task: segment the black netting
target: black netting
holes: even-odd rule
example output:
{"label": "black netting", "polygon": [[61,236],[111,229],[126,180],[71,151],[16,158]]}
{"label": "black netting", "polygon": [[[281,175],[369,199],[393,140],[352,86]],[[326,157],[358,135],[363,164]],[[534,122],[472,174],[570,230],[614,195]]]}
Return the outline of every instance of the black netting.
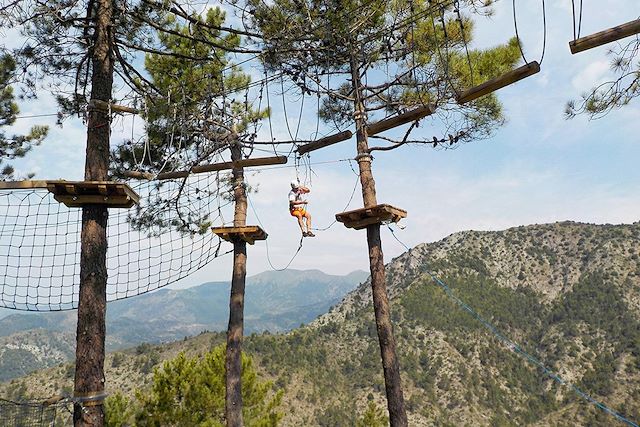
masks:
{"label": "black netting", "polygon": [[[132,187],[141,195],[140,205],[129,209],[109,209],[107,266],[108,270],[107,297],[110,301],[137,295],[159,288],[183,278],[205,266],[214,258],[221,255],[221,240],[210,231],[210,225],[225,225],[222,215],[222,208],[231,202],[222,190],[224,179],[217,175],[194,175],[184,180],[139,183]],[[81,208],[69,208],[57,201],[46,189],[0,190],[0,307],[34,311],[50,311],[78,308]]]}
{"label": "black netting", "polygon": [[39,427],[44,426],[48,427],[55,426],[57,406],[53,405],[48,405],[40,403],[16,402],[0,399],[0,425],[4,427]]}

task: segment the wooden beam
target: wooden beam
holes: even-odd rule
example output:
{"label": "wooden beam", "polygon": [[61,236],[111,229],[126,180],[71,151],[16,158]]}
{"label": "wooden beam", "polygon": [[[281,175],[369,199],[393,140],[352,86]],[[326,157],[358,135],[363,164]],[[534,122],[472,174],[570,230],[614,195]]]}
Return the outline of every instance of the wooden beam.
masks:
{"label": "wooden beam", "polygon": [[301,155],[306,153],[312,151],[322,148],[350,139],[353,135],[350,129],[342,132],[322,138],[313,142],[300,146],[295,150]]}
{"label": "wooden beam", "polygon": [[434,113],[435,111],[435,106],[428,104],[395,116],[393,117],[376,122],[367,126],[367,133],[369,136],[377,134],[398,126],[418,120]]}
{"label": "wooden beam", "polygon": [[458,96],[457,101],[460,104],[464,104],[514,83],[539,72],[541,67],[537,61],[533,61],[498,77],[490,80],[472,88],[468,89]]}
{"label": "wooden beam", "polygon": [[155,179],[153,174],[148,172],[130,171],[124,171],[122,175],[128,178],[143,180],[151,180]]}
{"label": "wooden beam", "polygon": [[41,180],[27,180],[23,181],[0,181],[0,190],[24,189],[43,188],[47,188],[47,181]]}
{"label": "wooden beam", "polygon": [[569,42],[569,46],[572,54],[574,54],[600,46],[636,34],[640,33],[640,19],[632,21],[585,37]]}
{"label": "wooden beam", "polygon": [[101,100],[94,99],[89,101],[88,107],[90,108],[97,109],[105,111],[108,111],[124,113],[139,114],[139,110],[134,108],[115,104],[106,102]]}
{"label": "wooden beam", "polygon": [[163,180],[185,178],[192,174],[229,170],[238,167],[248,167],[272,165],[282,164],[286,164],[289,159],[285,156],[275,156],[273,157],[268,157],[248,159],[210,164],[204,165],[194,166],[191,170],[160,173],[156,177],[152,173],[132,171],[126,171],[122,174],[128,178],[152,180],[150,179]]}

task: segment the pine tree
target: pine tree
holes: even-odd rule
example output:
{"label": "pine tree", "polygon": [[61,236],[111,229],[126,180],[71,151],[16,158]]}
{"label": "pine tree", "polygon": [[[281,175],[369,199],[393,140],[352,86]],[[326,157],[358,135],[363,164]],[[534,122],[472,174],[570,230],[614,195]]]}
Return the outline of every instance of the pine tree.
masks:
{"label": "pine tree", "polygon": [[[25,156],[33,147],[40,144],[44,139],[48,132],[47,126],[33,126],[28,135],[7,135],[0,130],[0,180],[7,180],[16,178],[14,167],[6,163],[6,160],[10,160]],[[14,76],[16,64],[14,59],[9,54],[0,55],[0,128],[14,124],[16,117],[19,113],[19,109],[16,103],[11,82]],[[30,179],[34,174],[29,174]]]}
{"label": "pine tree", "polygon": [[[225,370],[225,346],[219,346],[202,356],[187,357],[183,352],[175,358],[164,363],[162,368],[154,370],[151,390],[141,390],[136,393],[140,405],[135,414],[136,425],[145,426],[224,426],[225,390],[224,374]],[[242,376],[243,414],[246,425],[261,427],[276,426],[282,415],[277,410],[282,398],[282,391],[274,391],[272,383],[260,380],[250,358],[243,354],[242,361]]]}

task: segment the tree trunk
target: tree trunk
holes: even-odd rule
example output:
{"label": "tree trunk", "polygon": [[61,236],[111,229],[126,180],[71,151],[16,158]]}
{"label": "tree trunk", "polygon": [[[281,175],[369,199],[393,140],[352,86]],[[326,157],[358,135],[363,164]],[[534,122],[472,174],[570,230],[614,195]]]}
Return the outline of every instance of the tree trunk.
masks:
{"label": "tree trunk", "polygon": [[[107,278],[106,258],[108,245],[106,231],[108,216],[108,211],[105,205],[86,205],[82,209],[81,252],[80,257],[80,282],[76,344],[76,365],[74,385],[74,396],[89,398],[103,393],[105,385],[104,371],[105,341],[106,290]],[[113,81],[112,36],[110,28],[113,8],[112,0],[98,0],[94,18],[95,34],[92,55],[92,79],[91,98],[110,102]],[[108,111],[90,110],[88,120],[85,174],[85,180],[108,180],[110,120]],[[101,401],[96,400],[74,405],[74,426],[104,426],[104,413]]]}
{"label": "tree trunk", "polygon": [[[385,270],[380,233],[380,224],[367,225],[367,240],[368,244],[372,291],[377,332],[379,341],[385,381],[385,386],[391,427],[406,427],[408,423],[404,402],[399,365],[396,352],[396,346],[390,314],[390,307],[386,287]],[[361,85],[358,64],[353,56],[351,61],[352,81],[355,97],[354,115],[356,124],[356,129],[358,161],[364,206],[369,207],[377,205],[375,183],[371,169],[371,156],[369,155],[366,128],[366,113],[361,96]]]}
{"label": "tree trunk", "polygon": [[[243,332],[243,319],[246,267],[246,242],[238,238],[234,240],[234,261],[231,287],[229,320],[227,336],[226,361],[226,395],[225,408],[227,427],[243,427],[241,383],[242,368],[241,363]],[[246,226],[247,200],[242,166],[232,170],[233,187],[235,204],[234,219],[234,227]],[[231,149],[231,157],[233,161],[241,159],[241,149],[239,145],[233,145]]]}

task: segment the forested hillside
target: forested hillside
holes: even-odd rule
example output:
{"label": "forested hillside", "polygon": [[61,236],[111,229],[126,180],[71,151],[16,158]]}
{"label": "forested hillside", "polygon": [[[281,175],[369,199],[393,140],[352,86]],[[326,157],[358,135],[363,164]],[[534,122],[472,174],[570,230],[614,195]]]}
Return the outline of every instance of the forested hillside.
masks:
{"label": "forested hillside", "polygon": [[[636,422],[640,419],[640,223],[629,225],[590,225],[571,222],[520,227],[498,232],[461,232],[439,242],[420,245],[389,263],[388,277],[410,425],[475,425],[498,426],[521,425],[615,425],[616,419],[578,396],[570,387],[560,384],[501,341],[469,312],[452,300],[427,274],[432,271],[480,316],[565,380]],[[308,425],[331,426],[353,425],[370,400],[384,408],[384,388],[369,292],[366,282],[334,309],[310,325],[282,335],[265,334],[248,337],[245,346],[264,375],[285,391],[283,402],[284,426]],[[220,336],[203,335],[192,340],[161,347],[143,347],[108,357],[107,388],[131,394],[134,388],[144,387],[153,366],[184,348],[189,352],[203,351],[213,343],[222,341]],[[30,393],[44,396],[72,380],[64,377],[65,366],[1,386],[0,395],[17,395],[24,380]],[[35,380],[45,374],[50,381]]]}

